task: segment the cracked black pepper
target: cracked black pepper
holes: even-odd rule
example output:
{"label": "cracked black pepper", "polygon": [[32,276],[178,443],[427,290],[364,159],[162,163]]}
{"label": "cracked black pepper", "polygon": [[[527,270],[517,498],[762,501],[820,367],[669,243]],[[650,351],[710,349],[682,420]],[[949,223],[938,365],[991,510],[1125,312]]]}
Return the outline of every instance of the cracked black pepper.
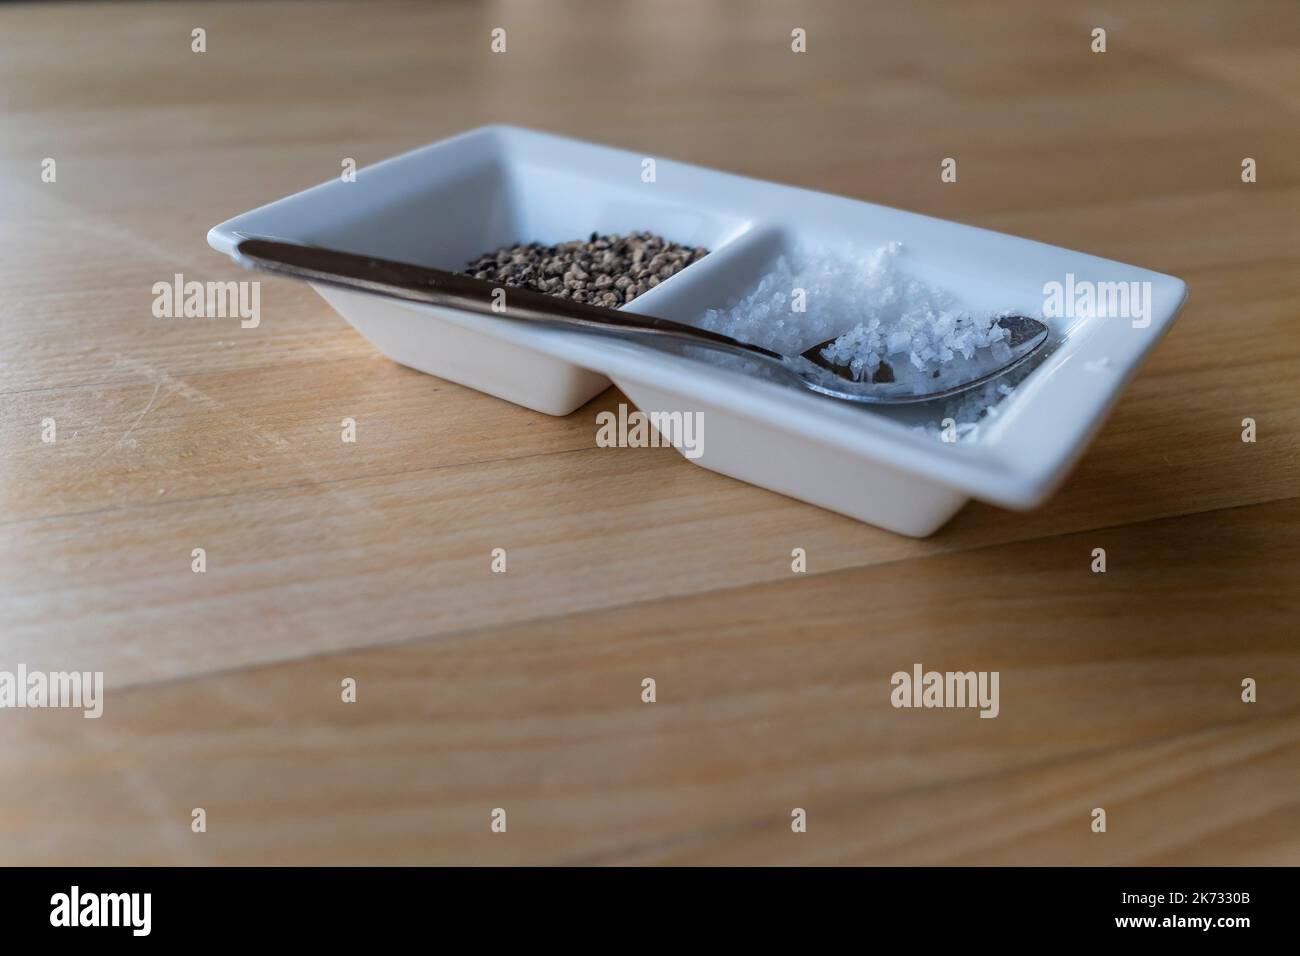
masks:
{"label": "cracked black pepper", "polygon": [[575,240],[550,246],[534,243],[503,247],[469,262],[463,273],[510,287],[525,288],[580,302],[616,308],[632,300],[708,254],[708,249],[683,246],[647,232],[618,235],[600,235],[593,232],[587,240]]}

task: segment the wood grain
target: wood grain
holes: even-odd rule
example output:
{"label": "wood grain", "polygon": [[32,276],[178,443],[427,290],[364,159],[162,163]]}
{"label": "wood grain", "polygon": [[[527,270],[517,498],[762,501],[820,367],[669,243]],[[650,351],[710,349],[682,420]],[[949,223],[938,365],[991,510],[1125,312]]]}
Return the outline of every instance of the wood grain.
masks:
{"label": "wood grain", "polygon": [[[104,670],[109,693],[101,721],[65,711],[0,710],[0,863],[1300,863],[1300,232],[1300,11],[1290,2],[752,4],[521,2],[493,4],[311,3],[26,6],[0,9],[0,668]],[[178,272],[201,280],[239,277],[203,240],[209,225],[336,174],[343,156],[363,164],[486,122],[512,122],[996,228],[1172,273],[1189,281],[1191,301],[1063,489],[1043,510],[1021,516],[974,503],[931,540],[907,540],[693,467],[668,449],[596,449],[594,414],[626,400],[613,389],[565,419],[545,417],[387,362],[303,286],[268,280],[257,330],[226,320],[153,319],[151,285]],[[912,666],[1001,673],[1001,715],[891,708],[889,675]],[[490,55],[488,32],[507,26],[509,53]],[[938,162],[958,158],[959,183],[939,183]],[[808,54],[789,53],[791,27],[808,29]],[[1108,53],[1088,51],[1093,26],[1108,28]],[[490,573],[491,548],[508,549],[509,573]],[[508,833],[489,832],[492,808],[508,809]],[[340,418],[357,419],[357,444],[339,441]],[[791,574],[791,548],[808,550],[809,572]],[[189,51],[194,26],[208,30],[208,54]],[[1259,161],[1259,182],[1240,183],[1244,156]],[[808,810],[808,833],[790,832],[791,808]],[[192,808],[208,810],[208,833],[190,832]],[[340,702],[342,678],[358,680],[357,703]],[[1241,702],[1244,677],[1259,681],[1258,703]],[[1097,806],[1109,811],[1105,835],[1088,829]],[[1258,442],[1240,441],[1242,418],[1258,421]],[[208,573],[190,572],[194,547],[207,550]],[[641,703],[642,678],[656,678],[658,701]],[[57,159],[57,182],[41,182],[42,158]],[[1095,547],[1107,549],[1106,574],[1089,571]],[[41,442],[42,419],[57,420],[58,442]]]}

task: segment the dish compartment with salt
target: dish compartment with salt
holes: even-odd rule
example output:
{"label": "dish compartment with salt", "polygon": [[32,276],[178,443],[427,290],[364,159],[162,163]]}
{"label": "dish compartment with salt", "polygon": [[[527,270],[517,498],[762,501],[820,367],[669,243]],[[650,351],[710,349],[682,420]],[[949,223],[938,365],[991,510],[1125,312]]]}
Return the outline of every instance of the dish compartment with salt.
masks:
{"label": "dish compartment with salt", "polygon": [[[559,252],[585,259],[525,281],[576,296],[621,294],[625,310],[693,324],[784,352],[839,336],[831,349],[867,377],[902,361],[943,374],[945,357],[1000,346],[999,315],[1040,317],[1052,330],[1051,342],[1034,361],[971,392],[914,406],[853,406],[782,385],[729,356],[645,338],[560,329],[316,284],[317,291],[386,355],[407,365],[548,414],[568,415],[613,382],[644,412],[700,413],[704,435],[689,461],[901,533],[923,537],[937,529],[971,497],[1013,508],[1037,506],[1064,477],[1143,358],[1168,327],[1185,298],[1185,284],[1173,277],[1033,242],[840,197],[807,191],[512,127],[485,127],[361,170],[354,182],[332,181],[229,220],[209,232],[209,243],[228,254],[245,235],[277,238],[455,271],[492,269],[495,249],[505,271],[541,268]],[[1047,290],[1133,287],[1141,315],[1116,316],[1094,309],[1055,308]],[[589,256],[624,264],[622,237],[661,237],[668,244],[662,276],[641,271],[637,286]]]}

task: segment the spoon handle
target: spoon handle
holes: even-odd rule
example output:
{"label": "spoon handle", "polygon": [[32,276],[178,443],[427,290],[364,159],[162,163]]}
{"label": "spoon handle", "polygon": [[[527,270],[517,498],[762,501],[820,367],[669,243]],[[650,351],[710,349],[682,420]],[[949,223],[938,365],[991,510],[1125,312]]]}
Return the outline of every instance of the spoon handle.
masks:
{"label": "spoon handle", "polygon": [[271,273],[412,301],[495,316],[571,327],[666,335],[780,360],[780,354],[715,332],[664,319],[564,299],[534,290],[501,286],[474,277],[423,266],[267,238],[249,237],[238,242],[233,256],[241,265]]}

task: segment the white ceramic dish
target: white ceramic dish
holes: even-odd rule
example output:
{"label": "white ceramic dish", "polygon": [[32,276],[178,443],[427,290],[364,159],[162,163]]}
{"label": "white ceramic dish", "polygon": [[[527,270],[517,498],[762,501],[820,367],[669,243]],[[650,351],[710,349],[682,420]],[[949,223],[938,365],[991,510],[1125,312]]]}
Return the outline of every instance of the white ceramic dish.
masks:
{"label": "white ceramic dish", "polygon": [[522,241],[559,242],[591,234],[648,230],[713,252],[628,305],[634,311],[687,322],[752,288],[777,252],[802,241],[859,247],[902,241],[909,271],[951,290],[966,307],[1041,315],[1048,282],[1150,282],[1149,323],[1101,317],[1049,320],[1057,347],[1018,387],[976,443],[946,444],[916,432],[895,416],[841,403],[628,341],[550,328],[322,286],[316,291],[389,358],[547,414],[568,415],[614,381],[642,411],[703,412],[705,440],[696,464],[907,535],[924,536],[936,530],[971,497],[1018,510],[1045,501],[1075,462],[1141,361],[1172,322],[1186,296],[1186,284],[1173,277],[1043,244],[840,197],[770,183],[656,158],[655,182],[642,182],[643,155],[513,127],[479,128],[358,171],[355,183],[335,180],[236,217],[209,231],[211,246],[229,254],[242,235],[267,236],[454,270],[485,251]]}

